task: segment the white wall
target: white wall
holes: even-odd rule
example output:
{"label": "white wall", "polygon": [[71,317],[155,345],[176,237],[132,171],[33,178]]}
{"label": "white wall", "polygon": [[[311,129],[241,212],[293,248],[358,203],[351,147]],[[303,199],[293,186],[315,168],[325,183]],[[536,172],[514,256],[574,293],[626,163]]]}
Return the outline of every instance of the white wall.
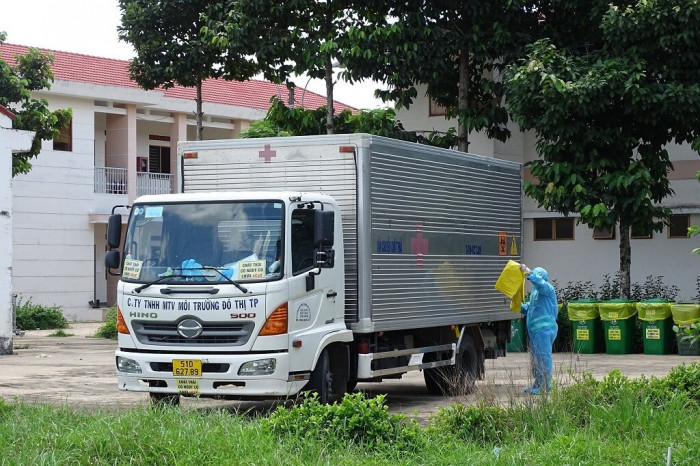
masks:
{"label": "white wall", "polygon": [[89,222],[89,213],[92,205],[94,180],[94,113],[92,101],[55,97],[51,99],[51,108],[71,107],[73,111],[73,152],[52,151],[52,141],[44,141],[40,155],[32,160],[33,169],[27,174],[14,177],[13,198],[15,211],[14,224],[14,234],[13,289],[22,299],[48,306],[59,304],[68,320],[96,321],[101,320],[101,311],[89,308],[88,302],[93,298],[94,265],[93,260],[94,231]]}
{"label": "white wall", "polygon": [[30,148],[34,134],[30,132],[12,130],[12,119],[7,115],[0,113],[0,355],[7,354],[12,354],[13,348],[12,278],[13,250],[12,246],[14,213],[12,194],[12,155],[14,151],[26,150]]}

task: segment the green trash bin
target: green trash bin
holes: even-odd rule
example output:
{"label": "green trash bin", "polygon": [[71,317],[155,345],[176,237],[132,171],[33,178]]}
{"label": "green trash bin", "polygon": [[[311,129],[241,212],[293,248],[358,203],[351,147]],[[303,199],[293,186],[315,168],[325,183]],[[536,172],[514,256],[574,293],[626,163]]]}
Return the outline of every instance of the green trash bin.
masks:
{"label": "green trash bin", "polygon": [[[674,323],[680,327],[687,327],[699,321],[700,319],[700,304],[684,303],[676,303],[671,306],[671,310]],[[683,355],[696,356],[700,355],[700,340],[691,345],[691,341],[687,339],[682,339],[683,332],[676,337],[677,342],[678,354]]]}
{"label": "green trash bin", "polygon": [[595,300],[575,300],[567,303],[567,311],[572,327],[573,351],[577,353],[592,354],[599,352],[601,345],[602,327],[599,315],[597,304]]}
{"label": "green trash bin", "polygon": [[636,304],[637,314],[638,318],[642,321],[642,332],[643,350],[644,354],[651,354],[660,355],[671,354],[673,350],[674,337],[672,320],[671,315],[671,307],[672,303],[662,299],[656,299],[654,300],[646,300]]}
{"label": "green trash bin", "polygon": [[526,319],[522,318],[511,320],[511,341],[505,345],[508,352],[523,352],[527,351],[527,344],[526,342],[527,338],[525,326],[525,320]]}
{"label": "green trash bin", "polygon": [[607,354],[629,354],[633,352],[634,346],[636,304],[623,299],[616,299],[598,303],[599,314],[603,324],[605,340],[605,348]]}

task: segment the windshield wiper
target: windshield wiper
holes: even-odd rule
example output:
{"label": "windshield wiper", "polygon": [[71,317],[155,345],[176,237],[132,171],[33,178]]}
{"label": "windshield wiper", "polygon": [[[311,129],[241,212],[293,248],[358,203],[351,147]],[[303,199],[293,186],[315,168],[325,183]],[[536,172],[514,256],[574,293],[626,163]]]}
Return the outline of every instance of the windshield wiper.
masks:
{"label": "windshield wiper", "polygon": [[[216,272],[228,282],[238,288],[242,293],[248,293],[248,289],[243,286],[239,283],[229,278],[218,269],[214,267],[206,266],[191,268],[175,268],[170,270],[181,272],[187,270],[195,270],[199,271],[204,270],[212,270]],[[140,286],[134,289],[134,293],[139,293],[152,285],[160,283],[170,278],[184,278],[186,279],[196,277],[198,275],[175,274],[171,273],[171,274],[162,276],[157,279]]]}
{"label": "windshield wiper", "polygon": [[248,289],[246,288],[236,281],[233,280],[228,277],[222,272],[218,268],[214,267],[206,266],[201,267],[202,270],[214,270],[229,283],[233,285],[238,288],[241,292],[246,293],[248,293]]}
{"label": "windshield wiper", "polygon": [[157,279],[147,283],[138,287],[133,290],[135,293],[139,293],[145,289],[155,284],[157,284],[166,280],[166,279],[173,278],[184,278],[185,276],[181,274],[174,274],[170,274],[161,276]]}

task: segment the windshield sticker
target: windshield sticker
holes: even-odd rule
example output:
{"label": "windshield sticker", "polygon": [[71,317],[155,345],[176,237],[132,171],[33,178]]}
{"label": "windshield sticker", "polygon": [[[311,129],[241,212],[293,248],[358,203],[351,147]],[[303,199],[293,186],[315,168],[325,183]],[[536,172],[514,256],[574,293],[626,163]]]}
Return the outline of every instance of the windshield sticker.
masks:
{"label": "windshield sticker", "polygon": [[123,268],[122,273],[122,278],[133,279],[139,279],[143,262],[143,261],[139,260],[129,259],[125,259]]}
{"label": "windshield sticker", "polygon": [[145,212],[145,217],[148,218],[161,218],[163,214],[163,206],[147,206]]}
{"label": "windshield sticker", "polygon": [[240,262],[239,279],[243,280],[252,279],[262,279],[266,277],[266,260],[254,260],[250,261]]}

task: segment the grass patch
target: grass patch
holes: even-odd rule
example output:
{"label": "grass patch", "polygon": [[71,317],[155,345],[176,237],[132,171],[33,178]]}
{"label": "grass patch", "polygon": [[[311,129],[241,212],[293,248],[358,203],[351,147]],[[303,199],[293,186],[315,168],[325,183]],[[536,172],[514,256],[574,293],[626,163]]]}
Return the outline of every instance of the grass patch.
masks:
{"label": "grass patch", "polygon": [[679,366],[662,378],[627,379],[615,371],[599,382],[589,374],[580,374],[576,383],[544,397],[530,397],[502,406],[483,403],[476,406],[455,405],[439,410],[424,428],[405,416],[389,414],[382,396],[369,399],[360,393],[346,395],[337,405],[321,405],[313,395],[289,408],[279,408],[267,417],[244,417],[221,410],[162,408],[136,408],[120,412],[92,412],[36,405],[0,403],[0,458],[11,458],[10,464],[171,464],[351,465],[472,464],[664,464],[670,446],[673,465],[696,465],[700,454],[700,401],[697,397],[700,363]]}
{"label": "grass patch", "polygon": [[117,319],[116,307],[108,308],[106,315],[104,323],[100,326],[95,335],[96,337],[108,339],[114,339],[116,340],[118,336],[116,327]]}
{"label": "grass patch", "polygon": [[68,333],[61,329],[47,336],[52,337],[67,337],[74,336],[74,334]]}

